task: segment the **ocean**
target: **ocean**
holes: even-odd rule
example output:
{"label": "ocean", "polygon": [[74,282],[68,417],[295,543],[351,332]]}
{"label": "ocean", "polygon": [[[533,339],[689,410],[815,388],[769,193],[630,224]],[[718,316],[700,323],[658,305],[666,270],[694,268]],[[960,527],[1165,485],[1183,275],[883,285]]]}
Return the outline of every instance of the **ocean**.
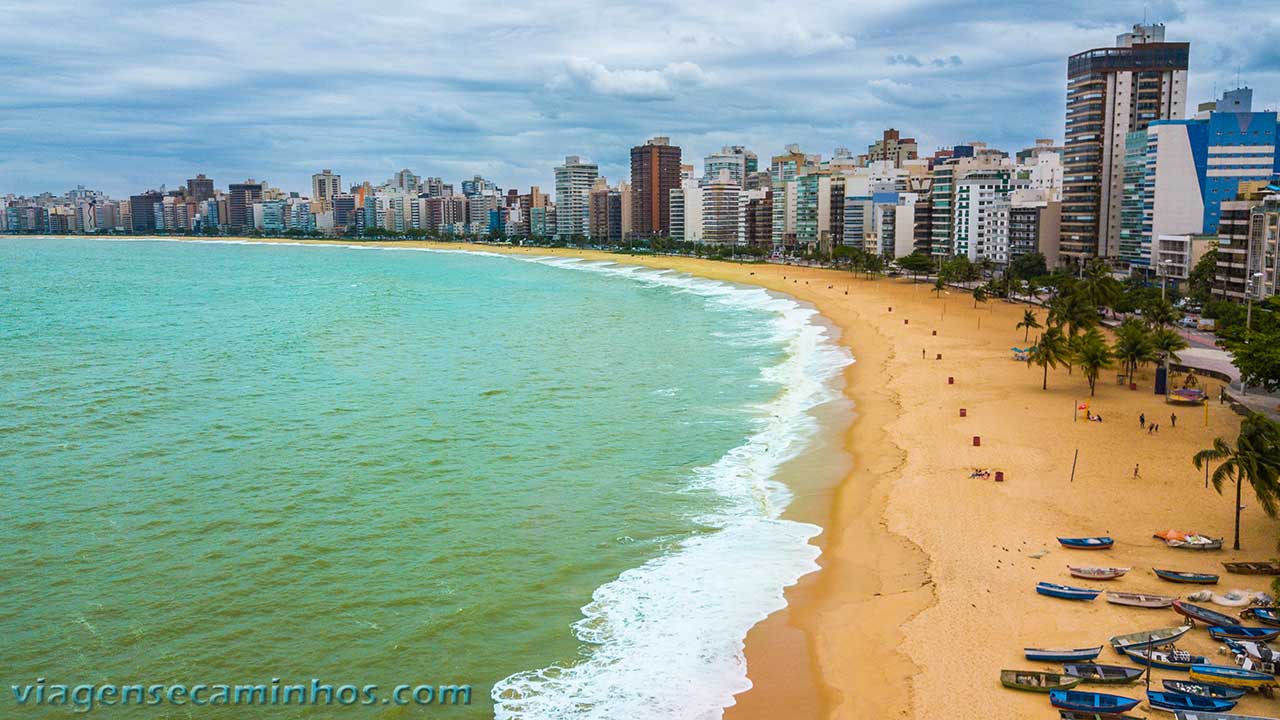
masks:
{"label": "ocean", "polygon": [[[820,433],[821,408],[840,402],[840,372],[852,359],[811,308],[767,291],[621,264],[562,258],[368,247],[0,238],[0,497],[0,653],[4,684],[285,684],[377,685],[379,702],[337,716],[536,719],[715,718],[747,684],[742,648],[748,628],[784,605],[783,589],[816,568],[818,526],[781,517],[793,495],[778,473]],[[381,702],[400,683],[473,686],[467,707],[402,707]],[[267,716],[256,708],[112,707],[121,718]],[[272,707],[270,717],[333,718],[334,707]],[[33,717],[67,715],[71,705],[22,708]]]}

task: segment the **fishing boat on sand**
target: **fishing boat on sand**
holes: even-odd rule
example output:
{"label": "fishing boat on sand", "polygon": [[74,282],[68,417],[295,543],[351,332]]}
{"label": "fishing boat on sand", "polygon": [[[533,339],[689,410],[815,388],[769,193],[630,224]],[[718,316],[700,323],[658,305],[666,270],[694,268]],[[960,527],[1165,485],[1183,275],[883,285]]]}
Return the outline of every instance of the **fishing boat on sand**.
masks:
{"label": "fishing boat on sand", "polygon": [[1215,574],[1188,572],[1164,569],[1157,569],[1153,568],[1153,572],[1162,579],[1171,582],[1187,584],[1217,584],[1219,580],[1219,576]]}
{"label": "fishing boat on sand", "polygon": [[1216,640],[1247,640],[1259,642],[1268,642],[1280,636],[1280,628],[1266,628],[1235,625],[1209,627],[1209,632],[1211,637]]}
{"label": "fishing boat on sand", "polygon": [[1164,679],[1162,684],[1166,691],[1196,696],[1223,699],[1239,699],[1247,692],[1243,689],[1235,688],[1219,685],[1183,680]]}
{"label": "fishing boat on sand", "polygon": [[1175,720],[1278,720],[1272,717],[1250,716],[1236,714],[1222,713],[1195,711],[1174,711]]}
{"label": "fishing boat on sand", "polygon": [[1259,607],[1246,610],[1241,613],[1242,618],[1250,618],[1267,625],[1280,627],[1280,608],[1274,607]]}
{"label": "fishing boat on sand", "polygon": [[1098,537],[1090,537],[1068,538],[1058,537],[1057,539],[1060,544],[1065,547],[1074,549],[1093,550],[1099,550],[1111,548],[1114,544],[1114,540],[1110,537],[1106,536],[1100,536]]}
{"label": "fishing boat on sand", "polygon": [[1144,717],[1130,715],[1115,713],[1081,712],[1066,710],[1059,710],[1059,720],[1148,720]]}
{"label": "fishing boat on sand", "polygon": [[1132,698],[1102,693],[1069,690],[1071,691],[1050,691],[1051,704],[1056,708],[1081,712],[1108,713],[1123,713],[1135,707],[1140,701]]}
{"label": "fishing boat on sand", "polygon": [[1116,652],[1123,654],[1126,649],[1161,645],[1174,642],[1192,629],[1187,624],[1173,627],[1162,628],[1114,636],[1108,641]]}
{"label": "fishing boat on sand", "polygon": [[1024,670],[1006,670],[1000,672],[1001,684],[1008,688],[1032,692],[1047,693],[1053,690],[1066,690],[1074,687],[1082,682],[1082,678],[1058,673]]}
{"label": "fishing boat on sand", "polygon": [[1207,664],[1195,664],[1190,670],[1190,676],[1192,680],[1227,686],[1252,689],[1277,686],[1276,677],[1268,674],[1231,666]]}
{"label": "fishing boat on sand", "polygon": [[1165,651],[1147,647],[1126,649],[1125,654],[1136,663],[1152,668],[1187,672],[1193,666],[1207,664],[1208,660],[1205,656],[1194,655],[1184,650],[1176,649]]}
{"label": "fishing boat on sand", "polygon": [[1169,711],[1182,710],[1192,710],[1214,712],[1222,712],[1230,710],[1235,707],[1238,701],[1202,697],[1177,693],[1147,690],[1148,704],[1151,708]]}
{"label": "fishing boat on sand", "polygon": [[1161,533],[1156,533],[1153,537],[1164,540],[1169,547],[1180,549],[1197,550],[1220,550],[1223,544],[1223,538],[1214,538],[1191,532],[1172,530],[1168,530]]}
{"label": "fishing boat on sand", "polygon": [[1088,648],[1065,649],[1024,648],[1024,656],[1029,660],[1047,662],[1078,662],[1095,660],[1101,652],[1102,646]]}
{"label": "fishing boat on sand", "polygon": [[1234,626],[1239,624],[1238,618],[1223,614],[1207,608],[1189,603],[1182,600],[1175,600],[1172,605],[1174,611],[1194,621],[1199,621],[1212,626]]}
{"label": "fishing boat on sand", "polygon": [[1172,596],[1127,592],[1107,591],[1105,598],[1108,603],[1119,605],[1152,609],[1159,609],[1171,607],[1173,602],[1176,598]]}
{"label": "fishing boat on sand", "polygon": [[1092,663],[1069,663],[1064,665],[1063,672],[1067,675],[1080,678],[1085,684],[1127,684],[1135,681],[1141,677],[1144,671],[1133,667]]}
{"label": "fishing boat on sand", "polygon": [[1120,578],[1128,572],[1131,568],[1111,567],[1073,566],[1068,566],[1069,573],[1074,577],[1093,580],[1110,580]]}
{"label": "fishing boat on sand", "polygon": [[1036,592],[1042,595],[1063,599],[1089,601],[1093,600],[1103,591],[1084,588],[1080,588],[1052,583],[1041,582],[1036,585]]}
{"label": "fishing boat on sand", "polygon": [[1222,564],[1227,572],[1235,574],[1258,575],[1280,575],[1280,562],[1223,562]]}

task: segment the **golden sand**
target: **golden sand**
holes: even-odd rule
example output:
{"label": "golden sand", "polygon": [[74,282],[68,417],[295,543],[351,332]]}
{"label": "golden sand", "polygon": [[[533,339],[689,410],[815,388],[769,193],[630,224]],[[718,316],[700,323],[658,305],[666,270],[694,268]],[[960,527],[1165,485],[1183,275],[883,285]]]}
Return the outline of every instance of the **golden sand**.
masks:
{"label": "golden sand", "polygon": [[[847,370],[847,392],[858,414],[845,436],[854,468],[833,495],[822,538],[822,570],[788,591],[789,606],[753,630],[747,641],[748,672],[755,684],[725,716],[733,720],[796,718],[1057,718],[1045,696],[1003,689],[998,679],[1001,668],[1053,669],[1021,658],[1023,646],[1082,647],[1104,644],[1110,635],[1181,624],[1174,612],[1047,598],[1033,592],[1037,581],[1182,596],[1200,587],[1166,584],[1151,573],[1151,567],[1222,573],[1221,561],[1267,559],[1274,555],[1278,523],[1265,517],[1246,489],[1241,551],[1199,553],[1169,549],[1151,535],[1171,527],[1232,538],[1232,499],[1205,487],[1189,458],[1219,435],[1233,438],[1241,419],[1225,406],[1171,406],[1151,393],[1151,369],[1139,375],[1137,392],[1117,384],[1115,371],[1104,372],[1093,399],[1080,371],[1050,370],[1047,391],[1041,389],[1041,370],[1011,359],[1010,347],[1030,345],[1016,326],[1026,306],[998,300],[978,305],[960,291],[936,297],[930,286],[899,279],[860,280],[846,272],[775,265],[752,265],[679,258],[484,246],[496,252],[566,255],[672,269],[715,279],[760,285],[812,303],[835,324],[858,361]],[[1124,579],[1097,583],[1070,579],[1068,564],[1131,566]],[[1116,538],[1116,549],[1098,552],[1061,550],[1055,536],[1105,535]],[[1195,629],[1179,645],[1230,665],[1203,629]],[[1234,589],[1266,590],[1269,578],[1224,574],[1218,592]],[[1250,695],[1235,711],[1247,714],[1276,714],[1277,702]],[[1075,406],[1086,399],[1103,423],[1076,420]],[[1004,472],[1004,482],[968,478],[975,467]],[[1098,690],[1142,698],[1142,685]],[[1139,429],[1138,414],[1161,424],[1157,435]],[[1130,665],[1107,647],[1098,662]],[[397,246],[477,248],[436,243],[392,243]],[[1153,687],[1178,673],[1156,671]]]}

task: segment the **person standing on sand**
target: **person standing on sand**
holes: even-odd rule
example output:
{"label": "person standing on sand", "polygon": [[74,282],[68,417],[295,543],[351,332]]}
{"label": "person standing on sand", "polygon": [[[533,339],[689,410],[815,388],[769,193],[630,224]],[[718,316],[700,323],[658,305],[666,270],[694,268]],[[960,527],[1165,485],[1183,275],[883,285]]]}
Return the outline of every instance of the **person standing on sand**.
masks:
{"label": "person standing on sand", "polygon": [[1176,428],[1176,423],[1177,417],[1175,413],[1171,413],[1171,427],[1172,427]]}
{"label": "person standing on sand", "polygon": [[1145,429],[1146,424],[1145,419],[1145,413],[1141,413],[1139,418],[1140,422],[1140,429]]}
{"label": "person standing on sand", "polygon": [[1139,464],[1135,463],[1135,467],[1133,473],[1133,479],[1137,480],[1140,479],[1139,470]]}
{"label": "person standing on sand", "polygon": [[1153,422],[1151,425],[1147,427],[1147,431],[1150,436],[1154,431],[1156,426]]}

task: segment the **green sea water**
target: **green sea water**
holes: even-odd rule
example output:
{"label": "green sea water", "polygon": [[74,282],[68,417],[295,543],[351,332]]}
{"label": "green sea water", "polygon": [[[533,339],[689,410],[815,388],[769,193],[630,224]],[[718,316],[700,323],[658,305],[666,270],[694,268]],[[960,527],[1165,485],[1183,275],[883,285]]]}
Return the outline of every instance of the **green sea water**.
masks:
{"label": "green sea water", "polygon": [[838,370],[841,359],[803,307],[758,291],[617,266],[415,251],[169,242],[0,239],[0,653],[0,717],[66,717],[71,706],[19,706],[8,686],[27,684],[197,684],[322,683],[378,686],[468,684],[475,690],[468,707],[146,707],[94,709],[107,718],[395,717],[516,718],[713,717],[744,684],[740,650],[745,629],[781,604],[781,588],[813,568],[815,527],[778,519],[789,495],[772,477],[814,429],[809,409],[831,399],[831,378],[796,365],[807,351]]}

